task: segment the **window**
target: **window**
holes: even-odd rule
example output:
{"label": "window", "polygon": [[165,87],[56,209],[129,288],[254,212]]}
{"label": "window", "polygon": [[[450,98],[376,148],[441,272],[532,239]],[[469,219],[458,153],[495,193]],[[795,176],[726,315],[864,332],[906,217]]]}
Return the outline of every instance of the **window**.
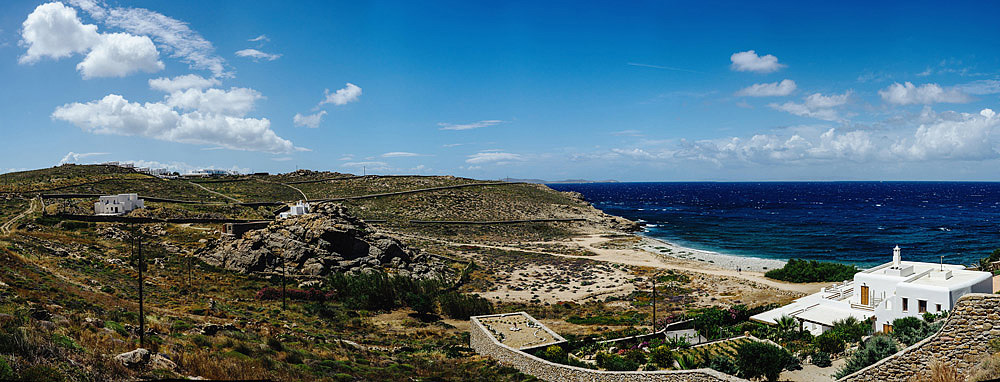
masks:
{"label": "window", "polygon": [[927,301],[925,300],[918,300],[918,313],[926,313],[927,311]]}
{"label": "window", "polygon": [[908,299],[906,298],[902,298],[902,310],[903,312],[907,312],[908,310]]}
{"label": "window", "polygon": [[936,310],[937,312],[941,312],[941,304],[936,304]]}

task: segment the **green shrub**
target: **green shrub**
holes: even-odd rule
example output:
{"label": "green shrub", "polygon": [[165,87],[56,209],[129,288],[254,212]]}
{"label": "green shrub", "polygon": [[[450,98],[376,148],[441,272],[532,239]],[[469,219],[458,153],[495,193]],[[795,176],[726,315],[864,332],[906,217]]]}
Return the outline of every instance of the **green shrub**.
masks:
{"label": "green shrub", "polygon": [[538,354],[541,358],[554,362],[563,364],[567,363],[568,356],[566,351],[561,347],[557,345],[552,345],[547,347]]}
{"label": "green shrub", "polygon": [[491,314],[493,310],[492,304],[486,299],[477,295],[466,295],[455,292],[450,292],[440,296],[439,301],[442,313],[451,318],[465,320],[472,316]]}
{"label": "green shrub", "polygon": [[928,337],[938,331],[943,324],[943,321],[932,323],[913,317],[904,317],[893,321],[893,326],[892,337],[896,339],[908,347]]}
{"label": "green shrub", "polygon": [[821,262],[814,260],[790,259],[784,267],[766,272],[765,277],[786,281],[799,283],[810,282],[831,282],[849,280],[853,279],[854,275],[858,270],[855,266],[829,262]]}
{"label": "green shrub", "polygon": [[205,335],[198,334],[191,337],[191,341],[197,346],[203,348],[208,348],[212,346],[211,340]]}
{"label": "green shrub", "polygon": [[14,371],[8,363],[6,359],[3,355],[0,355],[0,380],[11,380],[15,378]]}
{"label": "green shrub", "polygon": [[662,345],[651,349],[649,356],[650,361],[662,368],[668,368],[672,366],[674,361],[674,354],[670,347],[666,345]]}
{"label": "green shrub", "polygon": [[848,317],[844,319],[835,321],[833,326],[828,332],[836,333],[842,340],[849,342],[859,342],[866,335],[871,334],[873,326],[871,320],[860,321],[853,317]]}
{"label": "green shrub", "polygon": [[105,327],[114,331],[120,335],[124,337],[128,337],[129,335],[128,331],[124,327],[123,325],[117,322],[113,321],[105,321]]}
{"label": "green shrub", "polygon": [[811,359],[811,363],[816,366],[823,368],[831,366],[832,362],[830,357],[828,353],[822,351],[818,351],[812,355]]}
{"label": "green shrub", "polygon": [[716,355],[709,360],[708,367],[714,370],[727,374],[731,375],[735,375],[738,373],[738,369],[734,361],[729,357],[721,355]]}
{"label": "green shrub", "polygon": [[750,341],[738,347],[737,352],[736,364],[738,369],[743,377],[748,379],[765,378],[769,381],[776,381],[781,372],[784,370],[790,358],[794,358],[785,350],[777,346],[767,343],[755,341]]}
{"label": "green shrub", "polygon": [[647,363],[648,360],[646,354],[643,350],[639,349],[631,349],[625,352],[624,357],[628,360],[640,365]]}
{"label": "green shrub", "polygon": [[841,337],[841,335],[837,332],[830,330],[814,338],[813,343],[817,349],[823,352],[836,354],[844,351],[845,347],[845,342]]}
{"label": "green shrub", "polygon": [[836,378],[840,378],[864,368],[884,358],[896,353],[899,349],[896,343],[891,337],[883,335],[877,335],[871,338],[851,354],[843,368],[835,374]]}
{"label": "green shrub", "polygon": [[21,372],[21,380],[25,381],[40,382],[61,382],[65,381],[65,378],[59,370],[49,366],[39,365],[35,365],[26,369]]}
{"label": "green shrub", "polygon": [[57,345],[66,349],[74,351],[82,351],[83,349],[71,338],[61,334],[53,333],[52,336],[52,341]]}
{"label": "green shrub", "polygon": [[274,337],[269,337],[267,340],[267,346],[271,349],[275,351],[282,351],[284,350],[284,346],[281,341]]}
{"label": "green shrub", "polygon": [[635,371],[639,368],[638,364],[630,360],[615,354],[610,354],[603,352],[597,354],[596,359],[598,366],[609,371]]}

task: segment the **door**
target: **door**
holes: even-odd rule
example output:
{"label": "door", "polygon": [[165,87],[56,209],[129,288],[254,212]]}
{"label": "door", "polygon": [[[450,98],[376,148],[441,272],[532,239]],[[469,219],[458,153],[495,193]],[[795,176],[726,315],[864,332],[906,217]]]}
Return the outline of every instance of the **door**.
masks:
{"label": "door", "polygon": [[861,305],[869,305],[869,287],[867,286],[862,286],[861,289]]}

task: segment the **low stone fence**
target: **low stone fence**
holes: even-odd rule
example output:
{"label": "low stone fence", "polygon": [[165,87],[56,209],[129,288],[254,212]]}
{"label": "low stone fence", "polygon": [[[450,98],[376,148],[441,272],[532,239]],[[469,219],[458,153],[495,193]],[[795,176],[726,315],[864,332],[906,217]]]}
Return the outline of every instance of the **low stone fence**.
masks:
{"label": "low stone fence", "polygon": [[974,367],[990,353],[989,346],[990,340],[1000,338],[1000,295],[990,294],[968,294],[960,299],[938,333],[872,365],[840,379],[839,382],[873,381],[906,381],[913,377],[922,373],[929,373],[931,363],[935,361],[947,364],[955,368],[959,375],[969,375]]}
{"label": "low stone fence", "polygon": [[548,361],[505,345],[494,338],[476,317],[472,317],[470,328],[470,346],[481,355],[492,357],[502,364],[513,367],[524,373],[532,375],[544,381],[590,382],[714,382],[722,381],[737,382],[747,382],[746,380],[728,375],[711,369],[703,369],[672,371],[606,371],[589,369],[560,364]]}

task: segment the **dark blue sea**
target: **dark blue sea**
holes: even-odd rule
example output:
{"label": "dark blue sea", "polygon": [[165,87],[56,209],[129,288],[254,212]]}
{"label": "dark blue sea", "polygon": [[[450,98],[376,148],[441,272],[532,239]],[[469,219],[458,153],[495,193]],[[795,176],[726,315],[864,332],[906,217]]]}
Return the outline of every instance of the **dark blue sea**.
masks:
{"label": "dark blue sea", "polygon": [[689,183],[619,183],[549,184],[555,190],[580,192],[598,208],[607,213],[646,223],[646,235],[691,248],[714,251],[725,254],[784,259],[801,258],[854,263],[863,266],[891,261],[891,250],[896,244],[903,248],[903,260],[937,262],[942,254],[946,263],[973,264],[1000,246],[1000,183],[962,182],[783,182],[737,183],[693,182]]}

